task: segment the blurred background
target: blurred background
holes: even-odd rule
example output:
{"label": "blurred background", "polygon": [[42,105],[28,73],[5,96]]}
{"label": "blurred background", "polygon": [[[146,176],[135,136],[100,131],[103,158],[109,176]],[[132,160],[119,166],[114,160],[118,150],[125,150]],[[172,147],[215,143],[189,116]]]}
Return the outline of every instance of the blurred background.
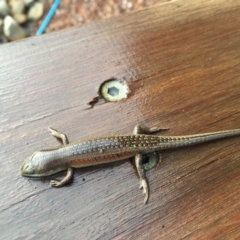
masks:
{"label": "blurred background", "polygon": [[[76,26],[98,20],[120,15],[133,11],[137,11],[156,4],[171,1],[169,0],[62,0],[53,17],[44,33],[48,33]],[[4,43],[21,39],[30,36],[36,35],[36,33],[55,0],[0,0],[0,43]]]}

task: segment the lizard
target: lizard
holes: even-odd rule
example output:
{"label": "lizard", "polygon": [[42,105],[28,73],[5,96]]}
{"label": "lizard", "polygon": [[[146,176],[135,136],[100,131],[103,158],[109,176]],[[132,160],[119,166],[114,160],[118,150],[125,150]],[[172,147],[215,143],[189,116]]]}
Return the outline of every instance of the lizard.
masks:
{"label": "lizard", "polygon": [[62,171],[67,170],[66,176],[61,180],[51,180],[51,187],[61,187],[69,183],[73,176],[73,168],[81,168],[105,163],[109,163],[135,157],[135,164],[140,180],[140,187],[143,191],[144,197],[144,203],[147,203],[149,196],[149,189],[148,182],[143,165],[143,154],[162,150],[188,146],[211,141],[228,137],[239,136],[240,134],[240,129],[239,129],[199,134],[180,136],[165,136],[151,135],[149,134],[164,130],[156,127],[150,128],[143,125],[136,125],[132,134],[120,134],[101,136],[79,141],[69,144],[67,136],[53,128],[49,128],[49,130],[53,136],[62,141],[63,145],[59,147],[50,149],[42,150],[36,152],[25,160],[20,169],[20,173],[24,176],[33,177],[40,177],[52,175]]}

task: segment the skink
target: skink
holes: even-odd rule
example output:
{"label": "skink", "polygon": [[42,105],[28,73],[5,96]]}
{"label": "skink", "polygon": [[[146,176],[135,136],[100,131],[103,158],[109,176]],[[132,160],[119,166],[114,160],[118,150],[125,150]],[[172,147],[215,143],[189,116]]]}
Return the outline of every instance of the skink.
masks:
{"label": "skink", "polygon": [[158,128],[151,128],[141,125],[137,125],[134,129],[133,134],[123,135],[116,135],[102,136],[76,142],[69,144],[66,135],[63,134],[52,128],[49,129],[53,136],[62,140],[63,146],[56,148],[38,151],[26,159],[20,169],[21,174],[25,176],[38,177],[51,175],[67,169],[67,174],[61,181],[55,180],[51,180],[51,185],[54,187],[59,187],[63,186],[70,181],[73,176],[73,168],[79,168],[117,161],[129,158],[135,156],[135,164],[140,180],[140,186],[143,190],[144,196],[144,202],[147,203],[149,196],[148,182],[145,173],[142,162],[142,155],[150,152],[167,149],[182,147],[224,138],[236,136],[240,135],[240,129],[200,134],[181,136],[166,136],[146,135],[162,130]]}

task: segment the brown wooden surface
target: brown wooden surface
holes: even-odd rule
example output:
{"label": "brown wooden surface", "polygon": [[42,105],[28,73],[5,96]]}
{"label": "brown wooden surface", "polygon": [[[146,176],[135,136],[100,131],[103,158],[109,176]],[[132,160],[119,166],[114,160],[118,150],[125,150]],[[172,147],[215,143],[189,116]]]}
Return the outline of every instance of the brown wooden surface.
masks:
{"label": "brown wooden surface", "polygon": [[[47,127],[51,126],[67,134],[70,141],[102,134],[131,132],[137,123],[171,128],[165,135],[181,135],[240,128],[240,2],[235,0],[229,1],[184,1],[178,0],[159,5],[152,8],[73,29],[0,46],[0,95],[1,115],[0,138],[0,239],[213,239],[240,239],[240,138],[233,138],[186,148],[165,151],[161,153],[162,159],[158,166],[147,173],[149,181],[151,193],[148,205],[143,205],[143,196],[139,188],[139,181],[129,162],[125,162],[76,170],[73,185],[59,189],[50,188],[49,179],[40,180],[25,178],[19,175],[19,168],[25,158],[37,150],[57,146],[57,142],[47,131]],[[112,77],[126,79],[132,92],[127,100],[117,103],[106,103],[87,110],[88,104],[97,94],[99,84]]]}

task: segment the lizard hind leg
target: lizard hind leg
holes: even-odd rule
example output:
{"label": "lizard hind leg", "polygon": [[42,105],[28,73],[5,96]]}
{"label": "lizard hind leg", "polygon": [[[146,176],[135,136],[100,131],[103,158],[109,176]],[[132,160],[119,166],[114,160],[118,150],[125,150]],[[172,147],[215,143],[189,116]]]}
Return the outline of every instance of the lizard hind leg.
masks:
{"label": "lizard hind leg", "polygon": [[139,125],[139,124],[135,126],[133,132],[133,134],[149,134],[162,131],[169,130],[168,128],[164,129],[166,128],[162,128],[154,127],[150,128],[144,125]]}
{"label": "lizard hind leg", "polygon": [[[69,167],[67,170],[67,174],[66,175],[63,179],[59,181],[60,180],[51,180],[50,182],[52,187],[60,187],[65,185],[70,182],[70,181],[73,177],[73,168]],[[61,140],[63,145],[67,145],[69,143],[66,135],[62,133],[58,132],[59,131],[50,127],[48,129],[54,137]]]}
{"label": "lizard hind leg", "polygon": [[[143,163],[143,158],[142,154],[139,153],[135,155],[135,166],[137,170],[140,180],[140,188],[143,189],[143,193],[145,197],[144,199],[144,203],[146,204],[148,200],[149,196],[149,190],[147,177],[145,175],[145,171]],[[169,130],[156,127],[150,128],[144,125],[136,125],[133,131],[133,134],[137,135],[140,134],[149,134],[165,130]]]}
{"label": "lizard hind leg", "polygon": [[135,155],[135,163],[140,180],[140,189],[144,190],[143,191],[144,197],[145,195],[144,202],[146,204],[149,198],[149,192],[148,181],[145,175],[145,171],[142,164],[142,154],[139,153]]}

